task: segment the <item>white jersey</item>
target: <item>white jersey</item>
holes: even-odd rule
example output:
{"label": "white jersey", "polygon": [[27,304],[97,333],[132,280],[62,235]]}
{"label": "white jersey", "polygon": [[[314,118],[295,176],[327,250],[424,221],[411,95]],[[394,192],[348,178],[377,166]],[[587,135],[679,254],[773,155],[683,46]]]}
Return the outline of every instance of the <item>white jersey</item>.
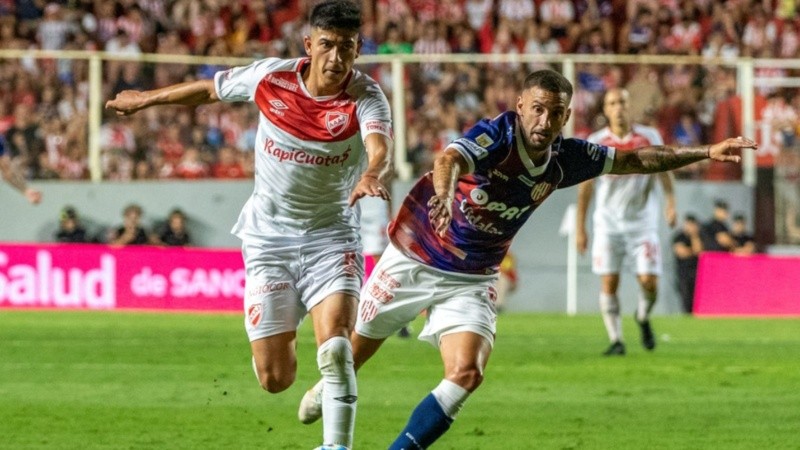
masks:
{"label": "white jersey", "polygon": [[248,236],[303,236],[319,231],[330,231],[332,236],[344,233],[358,233],[360,209],[348,207],[348,199],[366,165],[366,155],[363,140],[368,134],[377,133],[392,137],[390,109],[387,99],[375,81],[355,69],[349,74],[343,91],[333,96],[312,97],[302,81],[302,71],[310,62],[309,58],[289,59],[268,58],[243,67],[238,67],[216,73],[214,79],[216,93],[222,101],[247,101],[256,103],[260,112],[255,147],[255,190],[242,210],[232,233],[241,238]]}
{"label": "white jersey", "polygon": [[[595,233],[615,234],[636,231],[658,230],[660,211],[658,196],[655,189],[658,179],[657,174],[641,174],[619,175],[608,174],[595,179],[595,210],[593,216],[593,222]],[[635,124],[632,128],[632,132],[621,138],[613,134],[608,127],[602,129],[590,135],[587,139],[590,142],[616,148],[618,152],[630,151],[644,146],[663,145],[663,141],[658,131],[654,128]]]}

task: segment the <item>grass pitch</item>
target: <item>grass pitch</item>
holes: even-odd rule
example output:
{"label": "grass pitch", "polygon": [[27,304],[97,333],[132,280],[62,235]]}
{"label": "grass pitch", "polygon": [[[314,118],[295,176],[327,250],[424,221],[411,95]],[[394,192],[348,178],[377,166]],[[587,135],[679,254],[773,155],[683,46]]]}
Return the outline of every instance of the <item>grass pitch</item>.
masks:
{"label": "grass pitch", "polygon": [[[598,356],[607,345],[600,316],[525,315],[501,315],[498,325],[498,337],[483,385],[469,400],[451,429],[433,449],[800,449],[800,321],[655,317],[653,324],[660,341],[655,352],[645,352],[638,343],[638,330],[630,317],[625,320],[628,356],[611,358]],[[240,316],[77,312],[0,311],[0,449],[311,449],[321,442],[321,425],[303,426],[296,419],[296,406],[305,389],[316,380],[315,350],[308,322],[300,329],[298,381],[288,391],[274,396],[261,391],[250,369],[249,351]],[[438,353],[424,342],[391,338],[359,374],[359,402],[355,449],[385,449],[402,428],[412,408],[442,377]]]}

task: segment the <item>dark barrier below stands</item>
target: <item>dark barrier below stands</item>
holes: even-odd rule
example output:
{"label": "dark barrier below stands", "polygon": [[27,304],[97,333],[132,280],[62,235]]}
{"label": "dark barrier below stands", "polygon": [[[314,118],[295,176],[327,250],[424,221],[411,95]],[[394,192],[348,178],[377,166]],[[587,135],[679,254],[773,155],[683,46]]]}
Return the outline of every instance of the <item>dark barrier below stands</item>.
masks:
{"label": "dark barrier below stands", "polygon": [[709,252],[701,254],[699,262],[695,294],[694,313],[700,316],[800,316],[800,257],[790,257],[763,255],[738,256],[733,254]]}

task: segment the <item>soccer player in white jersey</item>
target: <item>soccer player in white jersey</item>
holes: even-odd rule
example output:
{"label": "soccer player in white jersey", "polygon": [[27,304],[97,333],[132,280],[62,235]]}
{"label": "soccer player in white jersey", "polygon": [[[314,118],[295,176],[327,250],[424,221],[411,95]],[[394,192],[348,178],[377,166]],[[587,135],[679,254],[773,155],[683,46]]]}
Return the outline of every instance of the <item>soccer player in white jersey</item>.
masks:
{"label": "soccer player in white jersey", "polygon": [[357,201],[366,195],[390,200],[386,184],[390,178],[392,137],[389,103],[376,82],[352,67],[360,49],[360,8],[349,0],[329,0],[315,5],[310,14],[310,35],[303,38],[307,57],[289,60],[270,58],[216,73],[214,79],[189,82],[147,92],[124,91],[106,105],[121,114],[130,114],[146,107],[167,104],[195,105],[219,101],[254,101],[260,112],[255,148],[256,169],[254,193],[244,206],[232,233],[242,239],[246,272],[245,325],[251,344],[254,370],[262,387],[270,393],[282,392],[294,382],[296,373],[296,330],[307,312],[311,316],[318,348],[317,361],[326,389],[321,401],[326,415],[323,425],[323,448],[349,448],[352,444],[357,394],[351,343],[347,340],[354,325],[363,272]]}
{"label": "soccer player in white jersey", "polygon": [[[577,213],[577,248],[582,255],[586,250],[588,241],[585,224],[587,213],[593,194],[596,200],[593,221],[592,270],[602,278],[599,305],[610,343],[604,355],[624,355],[626,351],[622,333],[621,308],[617,293],[623,264],[628,257],[632,261],[640,290],[635,318],[640,328],[642,345],[648,350],[654,350],[656,343],[650,322],[650,313],[657,299],[659,276],[662,270],[661,247],[658,232],[660,213],[657,181],[661,183],[665,200],[665,216],[670,227],[675,226],[676,218],[672,173],[666,172],[656,174],[608,175],[582,183],[579,187]],[[608,121],[608,126],[590,135],[587,140],[594,143],[615,147],[618,152],[629,151],[648,145],[662,145],[663,141],[658,131],[654,128],[633,123],[630,115],[628,90],[615,88],[607,91],[603,97],[603,112]]]}
{"label": "soccer player in white jersey", "polygon": [[[361,293],[358,318],[352,339],[357,370],[375,353],[386,339],[415,318],[421,310],[427,312],[426,324],[418,337],[439,348],[444,367],[444,379],[417,405],[408,422],[389,449],[426,449],[447,431],[470,394],[482,384],[485,368],[493,347],[496,328],[495,287],[499,266],[515,235],[536,209],[557,189],[569,187],[602,174],[652,173],[676,168],[708,158],[739,162],[731,152],[756,146],[749,139],[729,139],[716,145],[697,147],[646,146],[635,152],[616,152],[614,148],[560,136],[561,130],[570,116],[571,82],[552,70],[542,70],[528,75],[514,111],[505,112],[491,120],[482,120],[446,148],[435,160],[433,171],[423,176],[410,191],[389,228],[390,244]],[[300,419],[308,423],[325,413],[315,405],[314,391],[328,389],[319,382],[300,402]]]}

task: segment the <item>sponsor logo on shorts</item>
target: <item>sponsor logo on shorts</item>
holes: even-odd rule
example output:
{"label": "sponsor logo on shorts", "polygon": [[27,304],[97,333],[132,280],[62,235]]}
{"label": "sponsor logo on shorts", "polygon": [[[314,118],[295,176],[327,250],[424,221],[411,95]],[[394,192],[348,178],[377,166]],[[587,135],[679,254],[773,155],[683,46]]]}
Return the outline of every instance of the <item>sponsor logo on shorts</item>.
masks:
{"label": "sponsor logo on shorts", "polygon": [[270,292],[279,291],[285,290],[289,288],[289,282],[278,282],[274,283],[270,283],[258,286],[252,288],[247,291],[247,297],[253,297],[265,294]]}
{"label": "sponsor logo on shorts", "polygon": [[383,270],[377,273],[377,279],[386,286],[391,289],[395,289],[400,287],[401,283],[394,278]]}
{"label": "sponsor logo on shorts", "polygon": [[390,302],[394,299],[394,295],[381,286],[376,283],[371,283],[367,290],[368,295],[369,295],[380,303],[385,304]]}
{"label": "sponsor logo on shorts", "polygon": [[346,128],[349,123],[350,119],[350,114],[339,112],[333,112],[331,111],[326,113],[326,126],[331,136],[337,136],[343,132]]}
{"label": "sponsor logo on shorts", "polygon": [[249,306],[247,310],[247,320],[249,324],[253,327],[258,326],[261,321],[262,315],[262,306],[260,303],[256,303]]}

